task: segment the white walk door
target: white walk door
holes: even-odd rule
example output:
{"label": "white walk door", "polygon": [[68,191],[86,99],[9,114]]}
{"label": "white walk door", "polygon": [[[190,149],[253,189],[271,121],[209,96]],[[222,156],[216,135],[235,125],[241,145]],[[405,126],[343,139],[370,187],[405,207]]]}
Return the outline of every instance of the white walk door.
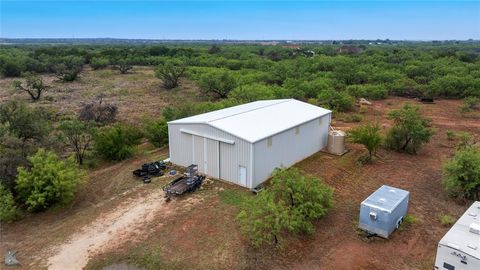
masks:
{"label": "white walk door", "polygon": [[246,167],[242,166],[239,166],[239,177],[240,185],[241,185],[245,187],[247,187],[247,171]]}

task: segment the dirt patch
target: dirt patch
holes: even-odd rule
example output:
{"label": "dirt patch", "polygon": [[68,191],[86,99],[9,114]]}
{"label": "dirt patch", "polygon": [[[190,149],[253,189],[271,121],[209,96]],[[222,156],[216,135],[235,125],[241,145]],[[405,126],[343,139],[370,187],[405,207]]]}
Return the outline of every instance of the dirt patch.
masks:
{"label": "dirt patch", "polygon": [[165,203],[163,190],[159,190],[146,196],[128,200],[117,207],[110,212],[103,215],[92,223],[70,237],[66,243],[54,249],[55,255],[48,259],[48,267],[53,270],[72,269],[81,269],[87,264],[89,257],[99,252],[113,248],[117,245],[127,241],[133,242],[142,240],[143,231],[148,224],[152,221],[155,216],[159,214],[165,217],[171,215],[171,209],[170,205]]}

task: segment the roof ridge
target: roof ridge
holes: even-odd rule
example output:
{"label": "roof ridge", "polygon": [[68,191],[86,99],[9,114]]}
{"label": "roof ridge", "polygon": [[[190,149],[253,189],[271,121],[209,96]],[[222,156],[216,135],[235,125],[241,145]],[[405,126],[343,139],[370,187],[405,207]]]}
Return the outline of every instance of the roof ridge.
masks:
{"label": "roof ridge", "polygon": [[[226,116],[220,117],[213,120],[207,121],[204,122],[208,124],[210,124],[209,123],[221,120],[238,115],[239,115],[257,110],[262,109],[276,105],[295,100],[296,99],[282,99],[277,101],[280,101],[272,104],[269,104],[261,107],[255,108],[237,113]],[[273,101],[271,100],[263,100],[266,101]],[[256,101],[254,102],[258,102],[260,101]]]}

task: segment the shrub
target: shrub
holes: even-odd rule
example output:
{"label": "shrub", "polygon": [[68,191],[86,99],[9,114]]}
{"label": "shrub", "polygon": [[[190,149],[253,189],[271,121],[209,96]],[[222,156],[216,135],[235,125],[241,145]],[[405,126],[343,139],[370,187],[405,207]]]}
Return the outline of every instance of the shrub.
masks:
{"label": "shrub", "polygon": [[205,95],[212,96],[220,98],[226,98],[229,92],[233,90],[236,87],[237,83],[235,79],[228,71],[222,70],[214,70],[216,71],[211,71],[201,74],[198,80],[198,84]]}
{"label": "shrub", "polygon": [[155,121],[149,120],[151,121],[146,121],[145,126],[145,135],[148,140],[155,146],[157,147],[161,147],[167,144],[168,144],[168,126],[166,121],[165,120],[161,120]]}
{"label": "shrub", "polygon": [[421,145],[428,142],[433,134],[433,130],[429,128],[430,120],[422,116],[420,112],[420,108],[406,103],[400,110],[393,110],[388,113],[388,119],[393,120],[394,126],[389,131],[386,138],[386,146],[397,151],[401,151],[414,154],[420,149]]}
{"label": "shrub", "polygon": [[103,124],[114,122],[117,114],[118,110],[117,106],[109,103],[104,103],[102,97],[97,102],[93,102],[83,105],[78,114],[78,118],[83,121],[92,121]]}
{"label": "shrub", "polygon": [[0,181],[0,221],[3,222],[10,222],[14,220],[15,220],[18,215],[18,211],[16,206],[15,203],[14,198],[11,192],[4,187]]}
{"label": "shrub", "polygon": [[347,114],[346,116],[345,114],[344,121],[347,122],[351,123],[354,122],[360,122],[364,119],[363,118],[361,115],[357,114]]}
{"label": "shrub", "polygon": [[103,157],[110,160],[123,160],[133,155],[135,145],[139,144],[141,139],[142,135],[135,127],[122,124],[116,124],[110,127],[106,127],[99,131],[95,137],[95,149],[98,154]]}
{"label": "shrub", "polygon": [[478,109],[480,108],[480,98],[474,97],[468,97],[464,99],[464,101],[463,105],[459,109],[462,114],[465,113],[469,112],[473,110]]}
{"label": "shrub", "polygon": [[474,140],[474,138],[472,134],[468,132],[467,132],[462,131],[455,134],[455,137],[458,138],[458,142],[456,146],[457,149],[463,149],[467,148],[471,146],[475,143]]}
{"label": "shrub", "polygon": [[127,73],[133,68],[132,61],[128,59],[121,59],[117,61],[115,65],[115,68],[119,70],[121,74],[125,74]]}
{"label": "shrub", "polygon": [[33,140],[39,142],[43,140],[50,131],[50,125],[48,113],[40,109],[33,109],[28,107],[24,104],[16,101],[10,101],[0,105],[0,124],[4,124],[7,128],[9,133],[19,138],[24,142],[32,141]]}
{"label": "shrub", "polygon": [[239,103],[244,103],[251,102],[259,100],[273,99],[275,96],[275,91],[274,87],[265,85],[263,84],[255,83],[253,84],[243,85],[236,88],[229,94],[229,98],[234,100]]}
{"label": "shrub", "polygon": [[51,206],[58,204],[63,205],[72,201],[76,192],[77,187],[84,175],[83,171],[79,169],[72,159],[64,161],[60,160],[54,152],[49,152],[39,148],[38,153],[28,158],[32,168],[28,170],[22,166],[18,168],[17,184],[16,189],[21,200],[27,207],[28,211],[41,211],[46,209]]}
{"label": "shrub", "polygon": [[273,173],[271,186],[267,187],[254,198],[249,199],[244,205],[243,209],[237,217],[241,225],[242,230],[250,239],[253,245],[258,246],[267,243],[271,243],[278,244],[280,235],[288,232],[297,233],[305,233],[310,234],[314,232],[314,228],[313,221],[324,216],[332,205],[332,198],[333,192],[331,188],[315,177],[301,174],[297,169],[289,168],[291,169],[278,169]]}
{"label": "shrub", "polygon": [[354,143],[358,143],[364,145],[367,149],[369,154],[368,157],[368,161],[372,162],[372,153],[380,146],[382,141],[382,137],[380,131],[381,129],[379,124],[373,123],[369,123],[350,130],[348,134],[349,136],[349,140]]}
{"label": "shrub", "polygon": [[350,110],[352,107],[355,101],[353,97],[352,97],[348,94],[344,92],[340,92],[333,90],[329,89],[331,90],[325,90],[321,92],[320,93],[317,98],[320,104],[321,105],[333,110],[341,112]]}
{"label": "shrub", "polygon": [[417,217],[413,215],[409,214],[407,214],[404,218],[402,223],[399,229],[401,231],[406,229],[412,225],[418,222],[419,221]]}
{"label": "shrub", "polygon": [[23,91],[29,94],[29,95],[33,101],[36,101],[40,99],[41,95],[48,87],[43,81],[41,77],[30,74],[27,73],[25,77],[26,80],[25,87],[21,81],[14,81],[13,84],[14,88],[18,90]]}
{"label": "shrub", "polygon": [[90,62],[90,66],[95,70],[96,70],[107,67],[109,64],[109,60],[106,58],[98,57],[94,57],[96,58],[92,58]]}
{"label": "shrub", "polygon": [[61,140],[64,141],[66,145],[72,148],[75,153],[75,157],[77,162],[82,165],[86,154],[91,150],[91,146],[96,130],[94,126],[88,122],[87,123],[76,120],[62,121],[59,126],[60,136]]}
{"label": "shrub", "polygon": [[449,141],[453,141],[455,139],[455,135],[454,131],[450,130],[447,130],[446,132],[447,138]]}
{"label": "shrub", "polygon": [[0,70],[3,75],[7,77],[16,77],[20,76],[22,72],[24,72],[26,68],[23,64],[22,62],[10,57],[6,58],[0,59]]}
{"label": "shrub", "polygon": [[448,227],[455,223],[455,218],[447,214],[446,214],[439,216],[439,220],[442,226]]}
{"label": "shrub", "polygon": [[365,85],[353,85],[347,86],[346,91],[351,95],[357,98],[362,98],[379,99],[383,99],[387,97],[388,96],[388,92],[387,88],[383,85],[373,85],[367,84]]}
{"label": "shrub", "polygon": [[14,101],[10,101],[0,105],[0,181],[8,190],[14,190],[14,183],[17,173],[17,167],[22,166],[28,166],[27,156],[34,153],[37,147],[48,141],[48,135],[50,131],[50,126],[49,115],[42,110],[38,109],[28,108],[25,104]]}
{"label": "shrub", "polygon": [[72,56],[67,56],[61,59],[59,63],[57,63],[54,67],[56,77],[61,80],[65,82],[71,82],[77,79],[79,74],[82,70],[83,69],[84,59],[81,57],[70,55]]}
{"label": "shrub", "polygon": [[449,195],[455,197],[463,197],[461,198],[480,200],[480,150],[474,147],[468,147],[468,148],[457,150],[454,157],[444,163],[443,168],[443,178],[442,182]]}
{"label": "shrub", "polygon": [[181,61],[175,61],[171,60],[164,63],[158,66],[155,73],[156,77],[161,79],[163,82],[163,86],[167,89],[172,89],[178,86],[179,80],[184,74],[186,70],[186,64]]}

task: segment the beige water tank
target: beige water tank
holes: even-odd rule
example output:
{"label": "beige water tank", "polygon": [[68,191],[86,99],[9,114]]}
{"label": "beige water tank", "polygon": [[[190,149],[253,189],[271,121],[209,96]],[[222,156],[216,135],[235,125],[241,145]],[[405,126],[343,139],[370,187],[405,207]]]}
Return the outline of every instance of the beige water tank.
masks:
{"label": "beige water tank", "polygon": [[327,150],[330,153],[338,155],[343,155],[345,152],[345,132],[344,132],[340,130],[330,130],[328,135]]}

